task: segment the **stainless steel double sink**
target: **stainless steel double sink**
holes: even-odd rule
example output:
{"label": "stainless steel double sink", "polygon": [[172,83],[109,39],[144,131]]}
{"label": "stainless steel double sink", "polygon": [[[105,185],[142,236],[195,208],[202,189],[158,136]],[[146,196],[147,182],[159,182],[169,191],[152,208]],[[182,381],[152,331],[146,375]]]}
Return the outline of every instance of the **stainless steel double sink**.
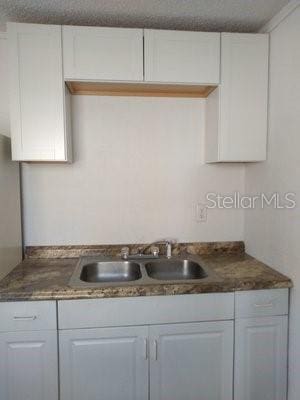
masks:
{"label": "stainless steel double sink", "polygon": [[79,261],[69,283],[72,286],[90,286],[94,287],[139,285],[150,284],[160,284],[180,282],[192,282],[210,277],[211,273],[207,268],[200,265],[199,261],[192,257],[178,257],[167,258],[163,257],[144,260],[124,260],[100,257],[82,257]]}

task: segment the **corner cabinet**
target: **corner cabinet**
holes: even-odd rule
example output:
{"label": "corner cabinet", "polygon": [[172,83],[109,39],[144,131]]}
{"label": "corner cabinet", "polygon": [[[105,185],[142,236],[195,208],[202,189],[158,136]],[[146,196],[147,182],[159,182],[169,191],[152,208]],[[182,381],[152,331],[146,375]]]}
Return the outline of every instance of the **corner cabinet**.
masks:
{"label": "corner cabinet", "polygon": [[70,122],[68,112],[70,105],[68,90],[65,86],[63,78],[61,34],[61,27],[54,25],[22,24],[18,23],[8,23],[8,30],[10,77],[10,103],[12,150],[12,159],[20,161],[53,161],[62,162],[71,161],[71,141]]}
{"label": "corner cabinet", "polygon": [[207,85],[218,85],[220,76],[220,33],[200,32],[172,31],[162,30],[150,30],[144,29],[145,63],[145,82],[174,83],[185,83]]}
{"label": "corner cabinet", "polygon": [[221,33],[221,82],[217,89],[211,93],[207,99],[206,110],[206,127],[205,154],[206,162],[249,162],[266,160],[268,101],[268,66],[269,36],[265,34],[255,34]]}

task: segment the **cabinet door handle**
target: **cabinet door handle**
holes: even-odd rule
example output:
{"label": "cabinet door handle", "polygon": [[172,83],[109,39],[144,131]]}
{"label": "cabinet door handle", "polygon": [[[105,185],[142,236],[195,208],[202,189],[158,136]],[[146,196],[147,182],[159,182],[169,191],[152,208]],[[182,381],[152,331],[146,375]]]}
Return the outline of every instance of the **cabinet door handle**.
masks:
{"label": "cabinet door handle", "polygon": [[28,320],[32,321],[38,318],[36,317],[38,316],[14,316],[13,319],[17,321],[30,321]]}
{"label": "cabinet door handle", "polygon": [[152,357],[154,361],[155,359],[155,362],[158,358],[158,344],[156,339],[154,341],[153,339],[152,353]]}
{"label": "cabinet door handle", "polygon": [[143,340],[143,356],[146,361],[148,358],[148,341],[145,337]]}
{"label": "cabinet door handle", "polygon": [[257,304],[257,303],[253,305],[257,308],[268,308],[273,307],[273,303],[271,301],[270,303],[265,303]]}

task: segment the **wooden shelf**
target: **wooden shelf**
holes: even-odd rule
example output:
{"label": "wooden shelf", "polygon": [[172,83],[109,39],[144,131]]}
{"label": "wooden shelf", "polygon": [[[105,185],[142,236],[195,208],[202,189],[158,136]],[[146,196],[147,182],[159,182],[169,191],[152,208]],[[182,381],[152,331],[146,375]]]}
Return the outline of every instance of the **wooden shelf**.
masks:
{"label": "wooden shelf", "polygon": [[110,96],[131,96],[154,97],[175,97],[198,98],[205,98],[217,87],[215,86],[192,85],[164,84],[134,83],[122,83],[86,82],[70,81],[66,83],[72,95],[87,95]]}

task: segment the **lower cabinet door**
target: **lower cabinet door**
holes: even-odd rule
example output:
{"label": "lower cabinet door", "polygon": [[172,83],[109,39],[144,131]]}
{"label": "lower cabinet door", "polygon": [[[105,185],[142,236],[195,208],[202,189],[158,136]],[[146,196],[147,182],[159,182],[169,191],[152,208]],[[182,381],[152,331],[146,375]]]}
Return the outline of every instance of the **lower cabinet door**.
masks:
{"label": "lower cabinet door", "polygon": [[232,400],[233,374],[233,321],[221,321],[219,322],[211,322],[150,326],[150,400]]}
{"label": "lower cabinet door", "polygon": [[58,400],[58,371],[57,348],[57,331],[28,331],[26,332],[12,332],[0,334],[0,400]]}
{"label": "lower cabinet door", "polygon": [[61,400],[148,400],[148,362],[147,347],[148,327],[123,327],[117,328],[83,329],[60,331],[59,335]]}
{"label": "lower cabinet door", "polygon": [[235,337],[235,400],[285,400],[287,392],[287,346],[288,316],[270,316],[272,317],[248,318],[236,320]]}

